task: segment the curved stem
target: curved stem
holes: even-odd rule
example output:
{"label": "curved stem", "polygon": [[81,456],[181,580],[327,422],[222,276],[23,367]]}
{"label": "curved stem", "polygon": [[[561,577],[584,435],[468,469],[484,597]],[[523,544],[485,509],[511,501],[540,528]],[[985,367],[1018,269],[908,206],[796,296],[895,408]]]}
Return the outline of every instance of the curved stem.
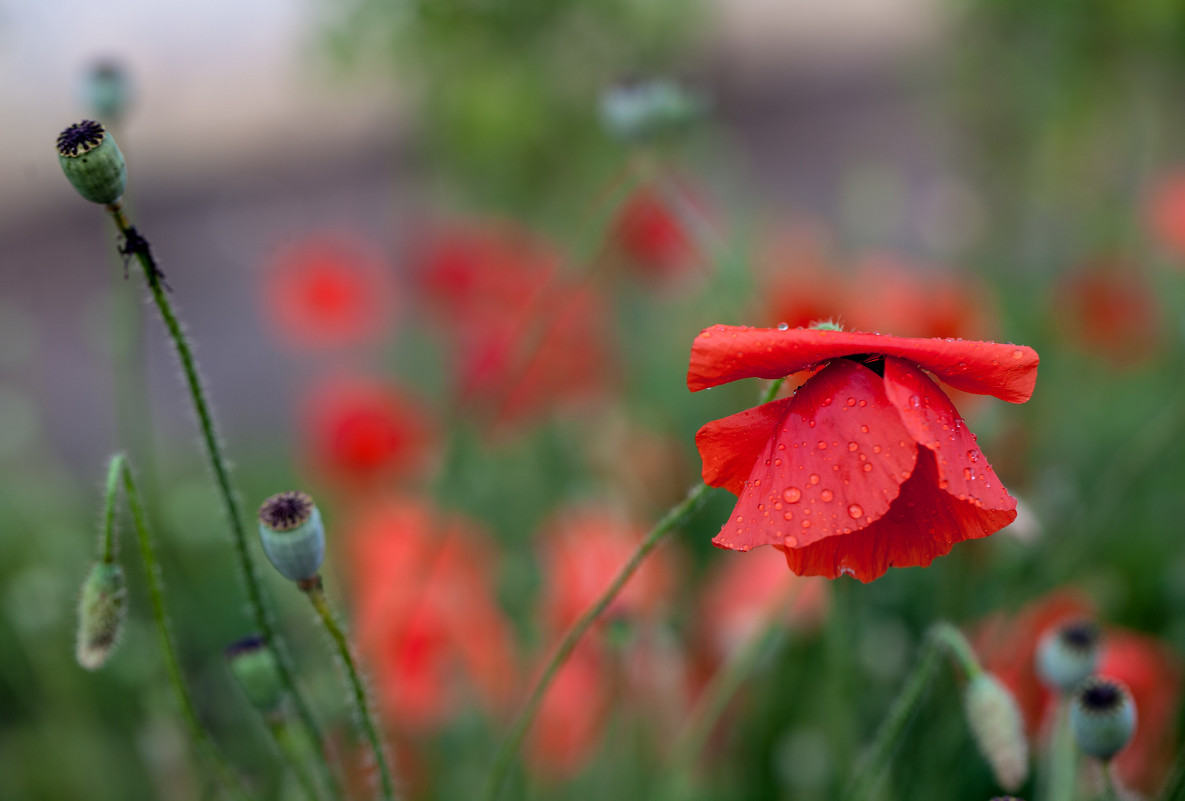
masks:
{"label": "curved stem", "polygon": [[249,797],[238,776],[231,768],[198,718],[195,706],[184,679],[174,644],[164,602],[159,563],[146,525],[135,482],[125,456],[120,453],[112,457],[109,465],[107,500],[105,514],[108,541],[112,540],[116,485],[121,478],[143,559],[152,614],[159,636],[170,681],[176,691],[183,718],[195,746],[215,772],[219,781],[232,797],[242,799]]}
{"label": "curved stem", "polygon": [[348,640],[336,619],[324,593],[320,576],[315,576],[312,580],[297,583],[310,600],[326,630],[333,640],[346,675],[358,717],[358,723],[368,741],[375,762],[379,770],[381,787],[384,800],[391,801],[396,798],[394,784],[383,744],[372,714],[366,692],[352,655]]}
{"label": "curved stem", "polygon": [[701,482],[692,489],[684,501],[672,508],[648,534],[602,595],[568,630],[552,655],[495,756],[488,775],[482,798],[492,801],[497,798],[504,778],[511,765],[553,679],[584,633],[610,604],[649,554],[669,533],[685,521],[702,503],[708,486]]}
{"label": "curved stem", "polygon": [[754,632],[723,668],[715,673],[701,693],[685,724],[672,745],[664,791],[659,795],[659,799],[672,799],[680,797],[694,763],[701,753],[711,733],[744,682],[754,670],[763,657],[782,645],[786,637],[786,621],[782,614],[771,616],[763,631]]}
{"label": "curved stem", "polygon": [[325,784],[336,799],[341,797],[340,788],[326,760],[322,736],[309,707],[296,685],[294,667],[273,623],[273,617],[254,559],[250,550],[238,500],[230,483],[229,471],[216,434],[211,408],[200,380],[192,350],[165,292],[163,277],[151,253],[147,242],[128,221],[117,202],[107,207],[125,243],[123,251],[128,257],[135,256],[143,269],[145,278],[161,317],[176,350],[199,425],[208,460],[213,471],[229,524],[235,551],[246,588],[254,625],[275,652],[280,676],[315,747],[319,771]]}

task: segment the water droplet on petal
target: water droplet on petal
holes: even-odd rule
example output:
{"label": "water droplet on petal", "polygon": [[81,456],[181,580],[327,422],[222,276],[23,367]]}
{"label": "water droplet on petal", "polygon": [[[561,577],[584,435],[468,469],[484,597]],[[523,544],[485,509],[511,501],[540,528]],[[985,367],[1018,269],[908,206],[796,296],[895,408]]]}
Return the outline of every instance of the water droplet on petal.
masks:
{"label": "water droplet on petal", "polygon": [[821,500],[825,502],[830,502],[833,498],[833,492],[828,489],[824,489],[820,494]]}
{"label": "water droplet on petal", "polygon": [[784,545],[790,548],[794,548],[798,546],[798,539],[795,535],[790,535],[784,538]]}
{"label": "water droplet on petal", "polygon": [[864,512],[862,508],[859,504],[851,504],[848,508],[848,515],[854,519],[858,519],[863,516]]}
{"label": "water droplet on petal", "polygon": [[855,451],[859,448],[859,444],[854,441],[850,441],[848,444],[848,449],[851,453]]}
{"label": "water droplet on petal", "polygon": [[793,513],[789,511],[785,511],[783,515],[783,518],[788,521],[793,519]]}
{"label": "water droplet on petal", "polygon": [[816,474],[812,473],[809,477],[809,484],[815,485],[819,483],[820,477]]}
{"label": "water droplet on petal", "polygon": [[1023,352],[1018,349],[1012,352],[1012,358],[1018,360],[1023,359]]}
{"label": "water droplet on petal", "polygon": [[784,490],[783,495],[784,500],[788,503],[796,503],[800,501],[802,496],[802,493],[800,489],[796,487],[789,487]]}
{"label": "water droplet on petal", "polygon": [[821,440],[817,442],[817,447],[819,450],[823,450],[827,448],[827,444],[825,441]]}
{"label": "water droplet on petal", "polygon": [[789,329],[789,325],[785,322],[780,322],[777,327],[779,331],[785,331]]}
{"label": "water droplet on petal", "polygon": [[965,480],[973,480],[973,473],[971,468],[964,467],[963,473]]}
{"label": "water droplet on petal", "polygon": [[849,397],[846,402],[847,406],[851,407],[856,405],[856,399],[851,397]]}
{"label": "water droplet on petal", "polygon": [[866,425],[861,425],[860,428],[862,433],[869,433],[869,427]]}
{"label": "water droplet on petal", "polygon": [[801,524],[803,529],[805,529],[810,528],[811,524],[811,520],[803,520]]}
{"label": "water droplet on petal", "polygon": [[921,404],[921,400],[919,396],[915,394],[910,396],[909,401],[911,408],[919,408]]}
{"label": "water droplet on petal", "polygon": [[868,472],[874,468],[870,462],[866,462],[861,465],[863,471]]}

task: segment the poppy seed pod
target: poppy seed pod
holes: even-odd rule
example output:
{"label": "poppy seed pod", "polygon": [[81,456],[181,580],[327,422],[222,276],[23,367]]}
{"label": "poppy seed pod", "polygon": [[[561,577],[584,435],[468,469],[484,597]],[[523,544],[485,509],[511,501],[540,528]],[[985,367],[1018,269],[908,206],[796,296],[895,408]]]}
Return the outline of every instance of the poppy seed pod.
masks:
{"label": "poppy seed pod", "polygon": [[123,570],[117,563],[99,561],[93,565],[82,585],[78,606],[78,625],[76,649],[76,659],[81,666],[89,670],[96,670],[104,664],[117,644],[126,612],[127,589]]}
{"label": "poppy seed pod", "polygon": [[971,679],[964,692],[964,704],[968,722],[981,753],[989,764],[1000,786],[1009,791],[1017,789],[1028,776],[1028,746],[1019,709],[1011,692],[991,673],[981,672]]}
{"label": "poppy seed pod", "polygon": [[1063,622],[1045,632],[1038,643],[1035,660],[1038,675],[1047,686],[1063,694],[1069,693],[1097,669],[1101,656],[1099,627],[1095,622],[1085,619],[1071,619]]}
{"label": "poppy seed pod", "polygon": [[1127,745],[1131,739],[1136,725],[1136,710],[1128,687],[1110,678],[1094,677],[1085,682],[1076,690],[1070,710],[1071,729],[1078,748],[1084,753],[1104,761],[1109,760]]}
{"label": "poppy seed pod", "polygon": [[113,137],[100,123],[90,120],[84,120],[65,129],[56,140],[60,163],[67,178],[79,193],[88,201],[104,204],[116,203],[125,192],[127,180],[126,162]]}
{"label": "poppy seed pod", "polygon": [[270,561],[281,574],[295,582],[308,581],[316,576],[324,558],[325,544],[324,529],[319,511],[309,495],[298,491],[290,491],[274,495],[265,501],[259,511],[259,529],[263,548]]}
{"label": "poppy seed pod", "polygon": [[228,647],[225,652],[228,665],[232,673],[255,708],[265,715],[275,712],[283,701],[284,695],[280,680],[279,668],[274,653],[263,638],[254,634],[237,642]]}

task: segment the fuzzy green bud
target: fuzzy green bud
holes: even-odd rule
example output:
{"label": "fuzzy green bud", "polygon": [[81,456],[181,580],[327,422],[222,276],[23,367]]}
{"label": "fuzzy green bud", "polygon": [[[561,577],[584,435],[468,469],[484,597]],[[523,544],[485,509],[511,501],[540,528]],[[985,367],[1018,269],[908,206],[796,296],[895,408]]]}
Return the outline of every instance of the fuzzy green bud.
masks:
{"label": "fuzzy green bud", "polygon": [[309,495],[297,490],[274,495],[266,500],[259,510],[259,529],[263,548],[270,561],[282,575],[295,582],[309,581],[317,575],[324,557],[325,547],[324,531],[319,511]]}
{"label": "fuzzy green bud", "polygon": [[122,154],[111,135],[100,123],[90,120],[84,120],[69,127],[58,136],[57,143],[60,164],[68,180],[85,199],[95,203],[112,204],[119,200],[126,188],[127,178],[126,163]]}
{"label": "fuzzy green bud", "polygon": [[236,642],[225,650],[225,654],[229,668],[252,704],[257,710],[266,715],[276,712],[285,697],[281,682],[279,668],[274,652],[262,637],[255,635]]}
{"label": "fuzzy green bud", "polygon": [[1137,719],[1136,709],[1129,690],[1121,683],[1110,678],[1094,677],[1081,684],[1075,692],[1070,709],[1070,723],[1075,741],[1080,751],[1104,761],[1109,760],[1127,745],[1134,733]]}
{"label": "fuzzy green bud", "polygon": [[92,64],[85,77],[82,89],[84,103],[93,111],[97,118],[110,124],[115,124],[124,117],[132,93],[129,79],[125,70],[118,61],[111,60],[101,60]]}
{"label": "fuzzy green bud", "polygon": [[969,725],[980,751],[992,769],[999,785],[1009,791],[1019,788],[1028,775],[1028,746],[1019,709],[1010,691],[992,674],[981,671],[970,680],[964,691],[964,706]]}
{"label": "fuzzy green bud", "polygon": [[78,606],[78,624],[76,650],[76,659],[81,666],[89,670],[96,670],[106,662],[118,642],[126,612],[127,589],[123,570],[119,564],[99,561],[93,565],[82,585]]}
{"label": "fuzzy green bud", "polygon": [[1035,659],[1038,676],[1045,685],[1063,694],[1068,694],[1097,669],[1101,655],[1099,626],[1094,622],[1086,619],[1075,619],[1066,621],[1045,632],[1038,643]]}

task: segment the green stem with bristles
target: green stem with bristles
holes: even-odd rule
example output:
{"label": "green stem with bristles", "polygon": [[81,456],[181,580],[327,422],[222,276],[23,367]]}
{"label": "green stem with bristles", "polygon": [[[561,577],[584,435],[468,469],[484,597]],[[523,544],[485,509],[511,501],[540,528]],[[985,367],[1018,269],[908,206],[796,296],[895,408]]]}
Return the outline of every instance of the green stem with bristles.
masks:
{"label": "green stem with bristles", "polygon": [[195,705],[184,680],[165,608],[159,563],[145,522],[145,518],[132,472],[124,454],[120,453],[112,457],[109,464],[105,511],[105,542],[113,549],[115,508],[119,484],[122,483],[136,533],[145,570],[149,600],[164,656],[169,679],[175,690],[184,721],[195,747],[215,772],[219,782],[232,798],[245,799],[250,797],[237,775],[231,768],[198,717]]}
{"label": "green stem with bristles", "polygon": [[[217,436],[210,405],[200,379],[192,350],[162,284],[162,276],[148,247],[131,249],[130,255],[135,255],[144,272],[145,278],[163,322],[175,347],[198,422],[207,457],[214,474],[229,525],[232,541],[246,588],[254,625],[275,653],[281,680],[293,701],[303,725],[315,747],[317,766],[323,782],[334,798],[341,798],[341,791],[326,759],[322,736],[309,707],[296,684],[294,667],[273,622],[273,615],[248,543],[239,503],[231,485],[228,468]],[[107,206],[120,233],[129,244],[139,239],[139,235],[127,219],[118,203]]]}
{"label": "green stem with bristles", "polygon": [[392,801],[397,797],[391,772],[382,739],[372,713],[365,688],[352,655],[348,639],[336,618],[324,593],[320,575],[298,584],[309,599],[317,613],[321,622],[334,642],[342,667],[345,672],[357,714],[357,721],[369,745],[379,773],[383,801]]}

